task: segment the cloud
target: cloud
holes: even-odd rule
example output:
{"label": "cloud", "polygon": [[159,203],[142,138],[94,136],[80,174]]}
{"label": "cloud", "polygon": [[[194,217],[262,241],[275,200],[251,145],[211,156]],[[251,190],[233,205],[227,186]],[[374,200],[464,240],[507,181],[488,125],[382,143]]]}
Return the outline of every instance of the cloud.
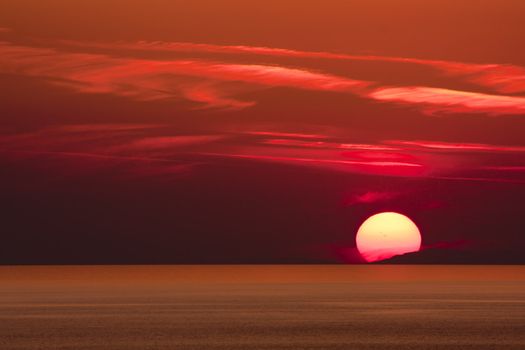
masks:
{"label": "cloud", "polygon": [[154,158],[150,157],[128,156],[115,155],[111,154],[91,153],[86,152],[50,151],[26,150],[13,150],[4,152],[9,153],[24,155],[42,155],[55,156],[75,158],[89,158],[103,160],[133,161],[146,162],[174,162],[170,159]]}
{"label": "cloud", "polygon": [[396,256],[401,256],[404,254],[397,254],[392,251],[406,251],[409,253],[415,253],[420,250],[414,251],[413,245],[405,244],[400,243],[398,246],[394,247],[379,249],[370,250],[365,252],[359,252],[367,262],[375,262],[383,260],[389,259]]}
{"label": "cloud", "polygon": [[9,164],[24,164],[23,168],[29,167],[41,174],[45,174],[55,181],[59,181],[63,178],[72,176],[79,177],[89,177],[95,175],[104,174],[112,178],[127,179],[137,178],[142,179],[153,179],[159,180],[163,178],[170,180],[177,176],[190,174],[198,162],[184,162],[179,160],[150,157],[116,155],[114,154],[92,153],[85,151],[50,151],[28,150],[15,150],[7,151],[1,150],[0,157],[4,163],[7,159]]}
{"label": "cloud", "polygon": [[525,97],[504,96],[437,88],[421,87],[388,87],[375,89],[369,93],[369,97],[380,101],[393,102],[418,106],[423,110],[431,113],[436,112],[457,113],[481,113],[489,115],[525,115]]}
{"label": "cloud", "polygon": [[295,140],[293,139],[269,138],[262,141],[262,143],[269,145],[284,146],[288,146],[306,148],[325,148],[329,149],[352,150],[361,150],[384,151],[394,151],[399,149],[391,146],[372,144],[346,143],[342,143],[322,141],[316,141],[318,140],[311,141]]}
{"label": "cloud", "polygon": [[56,131],[75,132],[90,132],[97,131],[101,132],[105,131],[114,132],[120,131],[139,130],[149,129],[156,128],[161,128],[165,126],[161,124],[120,124],[105,123],[101,124],[78,124],[55,126],[51,129]]}
{"label": "cloud", "polygon": [[[109,124],[87,125],[83,124],[53,127],[26,133],[0,136],[1,157],[23,161],[27,159],[68,159],[69,164],[75,159],[74,169],[81,169],[80,163],[100,164],[101,169],[113,166],[124,167],[128,164],[136,164],[133,173],[140,173],[140,168],[149,169],[151,174],[171,172],[175,169],[184,169],[178,165],[225,162],[232,160],[278,164],[337,172],[413,178],[422,178],[451,181],[524,182],[518,177],[524,170],[519,156],[523,153],[523,148],[483,144],[455,143],[450,142],[398,140],[370,143],[353,143],[348,140],[332,141],[317,134],[315,138],[308,138],[309,134],[258,130],[254,135],[251,131],[221,132],[198,134],[182,134],[170,127],[145,124]],[[389,200],[398,194],[391,192],[370,192],[354,194],[347,202],[354,204]],[[513,152],[513,159],[503,158],[494,163],[494,158],[485,156],[489,152]],[[284,138],[275,139],[276,134]]]}
{"label": "cloud", "polygon": [[239,153],[234,153],[226,151],[222,152],[200,152],[195,154],[202,156],[224,158],[228,158],[264,162],[323,169],[340,172],[368,174],[374,175],[393,176],[407,177],[420,176],[425,169],[423,165],[417,163],[411,162],[383,161],[377,160],[362,161],[341,159],[332,155],[325,154],[325,158],[320,155],[307,155],[285,149],[274,151],[266,149],[251,149],[241,148]]}
{"label": "cloud", "polygon": [[99,124],[87,125],[83,124],[52,127],[22,134],[0,136],[0,158],[8,164],[29,164],[40,171],[58,176],[88,176],[95,173],[104,173],[112,177],[127,178],[153,178],[157,179],[190,174],[194,168],[202,162],[174,156],[180,148],[201,145],[223,139],[223,135],[198,135],[144,136],[152,133],[165,132],[165,128],[147,124]]}
{"label": "cloud", "polygon": [[263,131],[247,131],[249,132],[244,132],[245,134],[266,137],[273,137],[288,138],[311,139],[320,139],[327,138],[327,135],[314,134],[296,133],[283,132]]}
{"label": "cloud", "polygon": [[84,93],[111,94],[141,100],[188,100],[199,103],[205,107],[229,109],[243,109],[254,105],[256,101],[242,101],[234,96],[247,91],[268,88],[282,87],[306,90],[344,93],[385,102],[412,105],[427,112],[464,113],[479,113],[491,115],[525,115],[525,97],[495,95],[472,92],[420,86],[404,87],[383,87],[379,84],[300,68],[292,68],[278,65],[244,64],[192,59],[155,60],[125,57],[116,57],[100,54],[62,52],[55,49],[19,46],[0,42],[0,73],[8,73],[45,78],[50,83],[63,86]]}
{"label": "cloud", "polygon": [[[5,153],[16,154],[18,158],[35,157],[60,157],[121,162],[153,162],[158,166],[166,166],[162,163],[179,162],[183,163],[190,159],[209,162],[209,158],[238,159],[311,167],[335,171],[364,173],[394,176],[416,176],[422,172],[424,167],[416,162],[378,152],[375,157],[365,156],[356,150],[352,150],[350,154],[334,152],[341,145],[328,143],[324,148],[312,148],[301,144],[297,147],[291,147],[287,144],[273,144],[259,134],[246,138],[246,133],[176,135],[161,128],[155,129],[145,128],[141,130],[137,125],[108,126],[80,125],[77,127],[73,126],[49,128],[24,134],[0,137],[0,143]],[[359,149],[375,149],[371,146],[359,145]],[[161,135],[152,137],[151,132]]]}
{"label": "cloud", "polygon": [[199,73],[203,72],[206,76],[222,80],[239,81],[264,85],[272,87],[292,87],[302,89],[324,91],[357,93],[362,89],[370,85],[368,82],[340,77],[333,75],[308,71],[303,69],[288,68],[279,66],[274,66],[250,64],[212,64],[212,65],[200,67]]}
{"label": "cloud", "polygon": [[118,151],[126,150],[131,151],[135,150],[144,151],[167,150],[172,149],[179,149],[183,147],[193,146],[206,144],[226,139],[226,135],[178,135],[176,136],[168,136],[148,137],[140,138],[129,143],[112,148],[113,151],[120,150]]}
{"label": "cloud", "polygon": [[247,108],[255,105],[256,103],[252,101],[242,101],[224,96],[224,92],[215,84],[211,82],[201,84],[189,85],[182,89],[182,95],[188,100],[201,103],[208,108],[217,108],[230,109],[234,110]]}
{"label": "cloud", "polygon": [[140,100],[159,100],[183,98],[213,107],[238,109],[252,106],[255,102],[246,102],[228,97],[228,87],[223,87],[222,83],[239,84],[250,84],[260,87],[286,87],[309,90],[343,92],[356,92],[369,83],[300,69],[266,65],[242,64],[233,64],[200,60],[176,60],[162,61],[131,58],[116,58],[99,54],[74,53],[60,52],[56,50],[12,45],[8,43],[0,43],[0,72],[47,78],[51,83],[64,86],[79,92],[88,93],[102,93],[118,95]]}
{"label": "cloud", "polygon": [[432,66],[441,70],[449,75],[462,77],[469,82],[482,86],[489,87],[495,91],[504,94],[525,92],[525,68],[519,66],[503,64],[472,64],[455,62],[437,61],[433,61]]}
{"label": "cloud", "polygon": [[482,167],[482,169],[487,170],[492,170],[510,172],[525,172],[525,165],[519,165],[517,166],[486,166]]}
{"label": "cloud", "polygon": [[368,204],[387,201],[398,197],[401,193],[393,192],[368,191],[363,193],[353,195],[349,199],[345,200],[345,205],[364,204]]}
{"label": "cloud", "polygon": [[466,182],[483,182],[504,183],[521,184],[525,184],[525,179],[515,179],[506,177],[486,176],[488,177],[465,176],[455,176],[449,175],[447,176],[430,176],[427,178],[431,179],[451,181]]}
{"label": "cloud", "polygon": [[239,45],[218,45],[183,42],[165,42],[159,41],[149,42],[145,41],[133,42],[102,43],[98,42],[84,43],[72,41],[62,41],[62,43],[76,46],[95,47],[109,49],[116,49],[171,52],[196,52],[218,54],[245,54],[267,56],[337,60],[383,62],[389,62],[403,64],[412,64],[430,67],[438,70],[449,76],[459,77],[474,84],[491,88],[498,93],[519,93],[525,91],[525,68],[519,66],[504,64],[483,64],[404,57],[372,55],[356,55],[318,51],[306,51],[289,49]]}
{"label": "cloud", "polygon": [[525,147],[519,146],[509,146],[497,145],[474,143],[459,143],[449,142],[427,141],[421,141],[423,140],[415,141],[389,140],[384,143],[413,148],[420,148],[434,150],[469,152],[525,152]]}

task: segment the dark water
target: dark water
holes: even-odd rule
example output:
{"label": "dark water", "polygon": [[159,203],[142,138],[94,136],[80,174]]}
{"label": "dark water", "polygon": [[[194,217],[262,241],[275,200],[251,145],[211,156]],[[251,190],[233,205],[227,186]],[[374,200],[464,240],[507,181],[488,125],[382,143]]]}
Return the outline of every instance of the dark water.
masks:
{"label": "dark water", "polygon": [[0,267],[0,349],[327,349],[525,349],[525,266],[172,266]]}

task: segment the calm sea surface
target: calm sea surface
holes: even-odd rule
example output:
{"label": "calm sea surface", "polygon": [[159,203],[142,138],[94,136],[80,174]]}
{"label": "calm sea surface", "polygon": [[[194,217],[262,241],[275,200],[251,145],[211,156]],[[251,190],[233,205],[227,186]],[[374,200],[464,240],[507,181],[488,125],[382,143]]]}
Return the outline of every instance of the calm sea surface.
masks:
{"label": "calm sea surface", "polygon": [[0,267],[0,349],[110,349],[392,349],[525,349],[525,266],[418,266],[268,265],[246,266],[92,266]]}

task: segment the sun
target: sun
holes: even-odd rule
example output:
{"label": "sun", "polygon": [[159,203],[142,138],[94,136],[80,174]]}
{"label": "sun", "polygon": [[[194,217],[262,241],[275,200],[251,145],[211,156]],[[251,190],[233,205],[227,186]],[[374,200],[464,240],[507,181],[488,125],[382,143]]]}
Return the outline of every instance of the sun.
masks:
{"label": "sun", "polygon": [[356,236],[356,242],[357,248],[362,257],[368,262],[372,262],[387,259],[393,256],[412,252],[419,251],[421,246],[421,235],[419,230],[415,223],[405,215],[393,212],[382,212],[369,217],[360,227]]}

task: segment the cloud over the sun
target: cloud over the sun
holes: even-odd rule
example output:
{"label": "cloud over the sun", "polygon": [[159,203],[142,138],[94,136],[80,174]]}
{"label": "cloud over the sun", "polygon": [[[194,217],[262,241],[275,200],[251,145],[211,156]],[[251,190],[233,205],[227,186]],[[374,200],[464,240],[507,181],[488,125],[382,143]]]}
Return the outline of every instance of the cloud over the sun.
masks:
{"label": "cloud over the sun", "polygon": [[384,191],[366,191],[366,192],[355,194],[346,199],[344,203],[345,205],[364,204],[370,204],[380,202],[388,201],[400,196],[400,192]]}

